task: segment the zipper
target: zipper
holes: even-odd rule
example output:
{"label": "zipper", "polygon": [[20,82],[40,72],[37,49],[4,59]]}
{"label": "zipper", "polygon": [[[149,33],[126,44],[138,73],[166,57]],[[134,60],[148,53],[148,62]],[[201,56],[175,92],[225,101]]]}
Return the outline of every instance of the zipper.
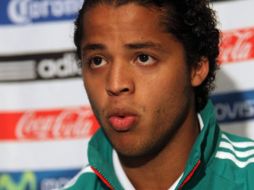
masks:
{"label": "zipper", "polygon": [[[91,166],[91,168],[94,172],[99,178],[110,190],[114,190],[113,186],[105,176],[106,175],[102,175],[104,174],[95,168]],[[178,189],[179,190],[181,190],[191,179],[198,168],[200,166],[201,162],[199,159],[198,162],[196,164],[185,179],[184,180]]]}
{"label": "zipper", "polygon": [[199,159],[198,162],[196,164],[185,179],[184,180],[178,189],[179,190],[181,190],[191,179],[198,168],[200,166],[201,162]]}
{"label": "zipper", "polygon": [[95,168],[91,166],[91,168],[94,172],[99,178],[110,190],[114,190],[113,186],[109,181],[102,173],[103,172],[101,172]]}

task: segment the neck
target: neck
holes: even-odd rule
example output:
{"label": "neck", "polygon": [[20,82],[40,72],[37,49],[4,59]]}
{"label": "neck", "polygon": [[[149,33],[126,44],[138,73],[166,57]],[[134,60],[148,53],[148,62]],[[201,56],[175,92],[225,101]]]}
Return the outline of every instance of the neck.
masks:
{"label": "neck", "polygon": [[132,183],[136,189],[168,189],[179,177],[183,172],[188,158],[193,145],[199,133],[199,126],[196,114],[192,119],[187,119],[172,138],[168,144],[159,152],[155,155],[151,156],[137,157],[133,158],[127,158],[123,156],[119,155],[120,160],[124,170]]}

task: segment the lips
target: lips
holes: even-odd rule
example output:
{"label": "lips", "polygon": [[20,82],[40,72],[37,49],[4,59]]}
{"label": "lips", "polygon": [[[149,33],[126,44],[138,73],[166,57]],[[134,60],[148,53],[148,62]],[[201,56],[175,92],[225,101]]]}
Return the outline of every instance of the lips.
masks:
{"label": "lips", "polygon": [[117,112],[109,114],[108,120],[113,129],[119,132],[125,132],[131,130],[134,126],[134,125],[137,121],[138,116],[136,115],[138,114],[127,112]]}
{"label": "lips", "polygon": [[120,132],[121,130],[122,132],[130,130],[136,121],[136,116],[126,116],[122,117],[118,116],[111,116],[109,119],[109,121],[111,125],[115,130]]}

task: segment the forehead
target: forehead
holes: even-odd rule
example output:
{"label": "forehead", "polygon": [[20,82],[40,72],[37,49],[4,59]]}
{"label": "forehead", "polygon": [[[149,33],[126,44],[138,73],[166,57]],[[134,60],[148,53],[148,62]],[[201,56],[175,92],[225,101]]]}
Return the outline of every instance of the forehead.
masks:
{"label": "forehead", "polygon": [[[151,6],[150,7],[144,6],[139,5],[134,3],[129,3],[124,5],[119,6],[115,6],[106,4],[99,4],[87,10],[87,12],[83,16],[83,31],[88,36],[90,31],[94,36],[94,29],[108,31],[112,31],[121,28],[122,31],[126,30],[128,31],[133,30],[131,31],[143,29],[142,31],[147,30],[148,32],[153,29],[159,32],[162,32],[164,28],[161,21],[162,13],[159,9]],[[93,31],[89,30],[93,28]]]}
{"label": "forehead", "polygon": [[[145,6],[132,2],[133,3],[128,3],[121,5],[117,5],[117,6],[105,3],[101,3],[93,6],[92,7],[87,9],[85,13],[85,17],[87,15],[88,17],[92,15],[91,14],[95,17],[93,18],[101,17],[101,13],[104,13],[104,17],[107,13],[108,16],[112,14],[119,16],[115,18],[124,18],[127,16],[135,16],[136,14],[140,14],[140,11],[142,10],[143,11],[141,14],[143,15],[150,15],[154,16],[154,14],[158,14],[158,15],[162,13],[162,11],[160,11],[160,9],[152,5],[146,6]],[[95,11],[97,13],[94,15]]]}

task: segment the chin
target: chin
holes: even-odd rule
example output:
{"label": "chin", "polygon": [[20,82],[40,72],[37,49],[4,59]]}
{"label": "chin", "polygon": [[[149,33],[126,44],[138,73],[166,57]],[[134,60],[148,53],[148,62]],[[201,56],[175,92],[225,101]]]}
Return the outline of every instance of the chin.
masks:
{"label": "chin", "polygon": [[120,137],[121,138],[112,139],[110,140],[114,148],[118,153],[119,154],[128,157],[133,157],[142,156],[144,152],[145,152],[143,147],[141,147],[139,143],[138,143],[136,139],[135,140],[131,138],[127,138],[122,136],[122,138]]}
{"label": "chin", "polygon": [[151,146],[147,147],[142,146],[141,144],[135,143],[136,144],[131,143],[127,144],[129,143],[122,144],[118,142],[118,143],[113,145],[118,154],[123,157],[135,158],[139,158],[144,157],[142,158],[149,157],[152,155],[154,155],[154,152]]}

